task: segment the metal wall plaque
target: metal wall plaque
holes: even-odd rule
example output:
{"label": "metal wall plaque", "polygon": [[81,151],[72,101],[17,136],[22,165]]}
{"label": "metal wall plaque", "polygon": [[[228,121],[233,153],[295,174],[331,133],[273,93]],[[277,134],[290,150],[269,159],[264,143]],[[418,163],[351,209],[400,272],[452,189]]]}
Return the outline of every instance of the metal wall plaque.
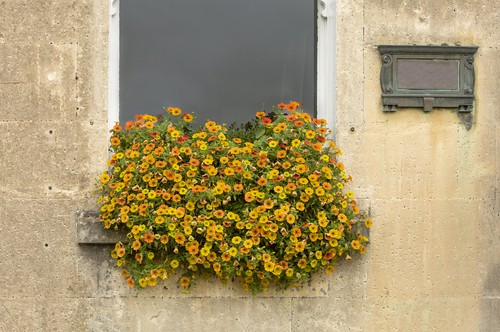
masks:
{"label": "metal wall plaque", "polygon": [[380,78],[384,111],[396,111],[398,107],[421,107],[426,112],[431,111],[433,107],[458,108],[458,112],[471,113],[474,97],[474,55],[479,47],[449,46],[413,46],[391,45],[380,45],[378,49],[382,57],[382,66]]}

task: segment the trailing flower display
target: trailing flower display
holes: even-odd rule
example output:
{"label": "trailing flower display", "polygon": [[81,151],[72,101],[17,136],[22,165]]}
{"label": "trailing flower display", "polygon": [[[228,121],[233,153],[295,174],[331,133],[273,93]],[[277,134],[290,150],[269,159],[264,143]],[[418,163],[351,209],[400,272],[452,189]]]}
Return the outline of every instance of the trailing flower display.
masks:
{"label": "trailing flower display", "polygon": [[106,229],[127,229],[128,240],[116,244],[111,254],[130,287],[155,286],[160,280],[178,274],[181,287],[189,288],[198,276],[214,275],[221,280],[237,279],[254,294],[265,290],[272,283],[284,288],[307,282],[312,273],[322,270],[330,275],[339,259],[365,253],[367,241],[365,229],[371,227],[372,221],[360,212],[353,193],[343,188],[351,179],[337,157],[341,152],[328,137],[326,120],[316,119],[300,110],[300,103],[292,102],[288,104],[279,104],[273,113],[258,112],[255,119],[244,128],[231,128],[209,121],[197,130],[191,127],[193,116],[175,108],[167,108],[165,116],[138,115],[136,121],[114,126],[110,142],[114,152],[108,162],[109,169],[100,175],[100,219]]}

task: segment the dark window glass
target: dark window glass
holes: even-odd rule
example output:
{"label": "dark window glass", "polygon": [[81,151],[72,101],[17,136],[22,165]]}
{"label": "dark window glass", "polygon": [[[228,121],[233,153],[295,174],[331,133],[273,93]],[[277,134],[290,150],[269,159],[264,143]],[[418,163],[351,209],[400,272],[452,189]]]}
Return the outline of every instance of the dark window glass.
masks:
{"label": "dark window glass", "polygon": [[233,122],[246,122],[262,109],[269,110],[278,103],[293,100],[301,101],[307,111],[313,114],[315,106],[315,24],[314,1],[295,0],[121,0],[120,5],[120,119],[122,123],[131,119],[138,113],[161,114],[163,106],[179,107],[188,112],[194,112],[199,124],[208,119],[229,124]]}

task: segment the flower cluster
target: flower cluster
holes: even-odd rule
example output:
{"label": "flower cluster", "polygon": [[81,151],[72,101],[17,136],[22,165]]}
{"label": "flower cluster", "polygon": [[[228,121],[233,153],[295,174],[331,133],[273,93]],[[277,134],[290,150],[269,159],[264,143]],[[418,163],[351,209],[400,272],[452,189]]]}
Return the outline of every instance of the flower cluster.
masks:
{"label": "flower cluster", "polygon": [[368,240],[364,232],[373,222],[361,213],[351,191],[345,192],[344,187],[351,179],[335,156],[342,153],[328,137],[329,133],[325,120],[316,119],[301,111],[299,102],[279,105],[272,114],[258,112],[254,121],[245,129],[230,129],[211,120],[195,131],[189,126],[194,117],[176,108],[167,108],[165,116],[138,115],[136,121],[114,126],[110,142],[114,152],[108,163],[109,169],[100,176],[100,219],[105,228],[127,229],[128,241],[117,243],[111,254],[116,260],[129,286],[155,286],[160,279],[165,279],[180,271],[180,286],[188,288],[199,275],[216,275],[220,280],[239,279],[244,287],[255,293],[266,290],[270,282],[285,288],[308,281],[312,273],[323,269],[329,275],[340,257],[350,258],[355,253],[364,254]]}

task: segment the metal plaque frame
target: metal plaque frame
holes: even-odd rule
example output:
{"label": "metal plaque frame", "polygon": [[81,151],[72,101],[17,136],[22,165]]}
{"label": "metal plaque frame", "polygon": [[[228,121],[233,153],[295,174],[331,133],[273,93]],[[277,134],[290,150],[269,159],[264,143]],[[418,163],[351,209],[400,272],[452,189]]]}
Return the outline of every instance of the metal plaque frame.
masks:
{"label": "metal plaque frame", "polygon": [[398,107],[410,107],[423,108],[424,112],[429,112],[434,108],[458,108],[459,112],[468,113],[472,111],[474,96],[474,55],[479,47],[472,46],[431,46],[381,45],[377,48],[381,54],[382,65],[380,79],[384,111],[389,112],[396,111]]}

